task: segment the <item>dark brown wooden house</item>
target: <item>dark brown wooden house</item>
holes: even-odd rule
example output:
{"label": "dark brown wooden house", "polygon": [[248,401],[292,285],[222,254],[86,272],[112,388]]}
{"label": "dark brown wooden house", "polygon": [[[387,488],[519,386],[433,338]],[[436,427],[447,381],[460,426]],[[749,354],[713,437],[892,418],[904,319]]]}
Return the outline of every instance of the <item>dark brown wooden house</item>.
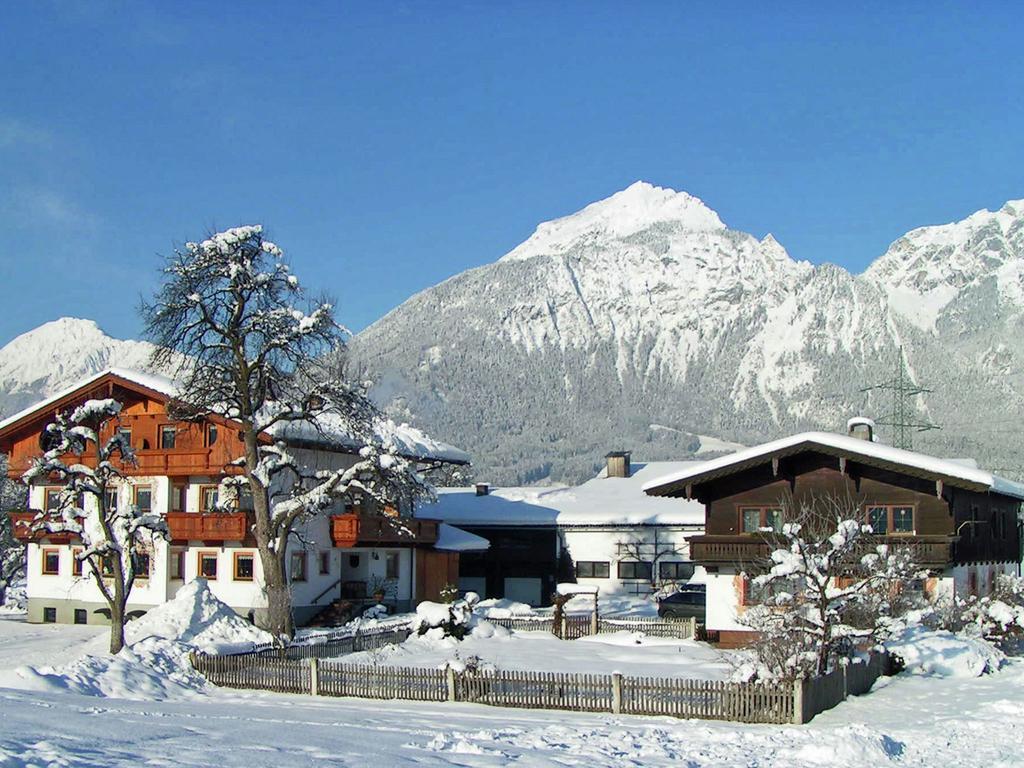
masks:
{"label": "dark brown wooden house", "polygon": [[1020,510],[1024,486],[979,469],[970,461],[945,460],[876,443],[869,428],[859,436],[813,432],[798,434],[697,465],[691,469],[652,481],[643,487],[647,494],[699,500],[705,507],[705,535],[691,539],[692,558],[707,569],[707,628],[720,633],[723,644],[740,642],[746,634],[741,615],[751,600],[749,577],[767,568],[773,531],[780,529],[787,511],[819,500],[846,499],[865,523],[871,524],[880,542],[910,547],[917,563],[930,574],[921,586],[931,598],[958,593],[983,593],[991,589],[998,573],[1019,573],[1021,558]]}

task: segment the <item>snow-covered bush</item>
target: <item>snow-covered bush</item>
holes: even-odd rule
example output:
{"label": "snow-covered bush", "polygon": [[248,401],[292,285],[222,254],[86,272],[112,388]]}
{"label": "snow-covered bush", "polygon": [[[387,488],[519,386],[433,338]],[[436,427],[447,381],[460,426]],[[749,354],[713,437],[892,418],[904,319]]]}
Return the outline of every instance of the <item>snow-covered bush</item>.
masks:
{"label": "snow-covered bush", "polygon": [[771,553],[771,569],[749,581],[752,590],[762,593],[762,603],[747,610],[741,620],[758,634],[752,646],[761,676],[786,677],[825,674],[838,659],[851,656],[856,646],[874,642],[900,603],[899,598],[915,574],[911,552],[873,543],[871,528],[856,521],[858,505],[853,499],[827,498],[814,499],[799,506],[790,503],[779,538],[772,541],[779,547]]}
{"label": "snow-covered bush", "polygon": [[958,597],[941,601],[924,618],[924,622],[931,628],[960,634],[964,636],[982,638],[994,643],[1007,650],[1018,648],[1024,638],[1024,578],[1008,575],[999,575],[996,580],[995,589],[991,595]]}
{"label": "snow-covered bush", "polygon": [[450,603],[422,602],[417,606],[412,628],[415,633],[422,636],[431,633],[438,637],[449,637],[461,640],[479,622],[472,611],[479,600],[477,593],[469,592],[461,599]]}

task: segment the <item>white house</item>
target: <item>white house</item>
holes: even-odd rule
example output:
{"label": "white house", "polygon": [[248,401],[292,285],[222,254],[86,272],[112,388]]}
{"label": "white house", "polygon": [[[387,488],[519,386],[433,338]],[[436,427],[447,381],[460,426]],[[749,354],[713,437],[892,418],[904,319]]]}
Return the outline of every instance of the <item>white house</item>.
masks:
{"label": "white house", "polygon": [[[130,616],[172,598],[182,585],[199,576],[207,579],[213,592],[242,615],[256,616],[265,606],[261,565],[251,533],[251,510],[242,499],[231,512],[216,509],[221,481],[239,470],[231,464],[239,452],[237,430],[230,420],[213,417],[200,424],[170,420],[166,407],[175,390],[171,380],[135,371],[113,368],[0,422],[0,452],[7,453],[9,477],[18,479],[41,452],[42,433],[57,413],[96,397],[112,397],[124,405],[117,422],[108,425],[101,439],[118,430],[127,435],[136,452],[137,466],[123,466],[124,479],[111,502],[135,505],[165,516],[171,537],[138,554],[144,569],[129,597]],[[418,600],[436,597],[442,586],[457,579],[459,552],[487,547],[487,541],[432,519],[416,519],[401,505],[376,508],[371,501],[358,499],[299,528],[289,544],[287,563],[296,621],[303,622],[340,600],[358,609],[378,587],[385,591],[385,603],[404,610]],[[91,623],[106,621],[110,614],[97,586],[74,556],[80,545],[71,535],[32,531],[30,523],[38,511],[56,507],[60,488],[42,482],[27,488],[25,511],[11,513],[15,534],[27,544],[27,592],[29,621]],[[292,451],[313,466],[327,469],[351,466],[357,459],[350,436],[328,426],[324,431],[294,429],[267,437],[287,442]],[[380,425],[382,435],[398,445],[400,453],[424,466],[468,462],[468,455],[410,428],[387,422]]]}
{"label": "white house", "polygon": [[438,488],[438,502],[418,507],[415,515],[440,519],[488,539],[492,544],[486,555],[467,555],[460,560],[459,587],[491,597],[504,597],[535,605],[546,604],[559,580],[598,585],[603,594],[618,593],[648,594],[665,582],[686,582],[696,575],[688,539],[703,532],[704,513],[702,505],[645,496],[641,487],[650,479],[691,466],[696,462],[632,462],[628,453],[612,453],[607,458],[606,466],[598,476],[578,486],[500,488],[481,483],[471,488]]}

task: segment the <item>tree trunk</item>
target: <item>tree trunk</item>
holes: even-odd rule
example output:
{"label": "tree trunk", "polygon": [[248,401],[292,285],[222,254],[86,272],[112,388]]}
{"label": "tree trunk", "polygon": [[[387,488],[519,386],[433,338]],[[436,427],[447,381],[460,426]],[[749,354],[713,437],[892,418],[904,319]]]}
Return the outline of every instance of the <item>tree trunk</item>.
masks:
{"label": "tree trunk", "polygon": [[125,644],[124,632],[125,620],[125,610],[127,598],[124,586],[123,567],[119,557],[114,572],[114,590],[113,599],[109,604],[111,616],[110,647],[110,654],[117,654],[122,650]]}
{"label": "tree trunk", "polygon": [[284,637],[291,639],[295,632],[292,610],[291,596],[284,569],[284,553],[273,552],[261,546],[259,550],[263,569],[267,602],[266,618],[261,627],[278,638]]}

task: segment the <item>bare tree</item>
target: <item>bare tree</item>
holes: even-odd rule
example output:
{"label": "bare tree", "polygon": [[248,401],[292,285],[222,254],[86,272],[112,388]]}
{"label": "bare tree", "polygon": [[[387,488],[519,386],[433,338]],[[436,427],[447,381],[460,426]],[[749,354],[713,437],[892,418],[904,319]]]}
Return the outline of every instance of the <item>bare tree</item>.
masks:
{"label": "bare tree", "polygon": [[[76,558],[92,578],[108,605],[111,618],[110,653],[118,653],[124,645],[125,611],[135,580],[141,569],[147,573],[154,540],[167,537],[166,523],[158,514],[142,513],[137,506],[112,503],[110,491],[115,491],[122,477],[118,464],[134,465],[136,456],[120,431],[104,441],[99,438],[103,426],[121,412],[121,403],[111,399],[88,401],[68,415],[61,413],[46,428],[49,448],[23,476],[25,483],[56,477],[63,485],[58,508],[37,515],[32,527],[54,533],[72,533],[81,539],[83,548]],[[96,452],[95,468],[81,462],[65,462],[65,456],[81,456],[94,445]]]}
{"label": "bare tree", "polygon": [[670,539],[666,539],[663,534],[656,525],[652,530],[649,540],[646,536],[634,536],[628,540],[616,542],[617,554],[620,560],[650,563],[651,569],[649,582],[652,590],[664,588],[665,584],[659,575],[659,565],[662,559],[669,557],[681,557],[683,553],[682,549]]}
{"label": "bare tree", "polygon": [[[332,507],[340,497],[358,492],[383,501],[414,497],[430,491],[394,443],[379,434],[384,420],[359,385],[348,382],[338,361],[344,346],[344,330],[335,322],[333,305],[324,299],[307,299],[278,246],[264,238],[261,226],[245,226],[218,233],[199,243],[187,243],[165,262],[163,284],[152,302],[141,306],[148,336],[157,344],[153,364],[173,369],[180,388],[170,410],[179,419],[201,420],[215,413],[239,424],[240,454],[236,462],[252,497],[255,538],[264,575],[267,611],[260,624],[280,638],[295,634],[285,569],[286,547],[297,523]],[[329,471],[308,466],[287,445],[326,441],[356,453],[359,459],[350,467]]]}
{"label": "bare tree", "polygon": [[752,580],[750,589],[761,594],[763,604],[747,611],[742,620],[761,635],[754,648],[764,665],[775,672],[825,674],[832,660],[849,653],[856,642],[872,640],[885,616],[891,614],[899,596],[917,574],[910,547],[893,548],[875,541],[870,527],[859,522],[859,505],[853,500],[840,497],[817,497],[804,502],[787,501],[783,506],[784,523],[774,542],[770,569]]}

